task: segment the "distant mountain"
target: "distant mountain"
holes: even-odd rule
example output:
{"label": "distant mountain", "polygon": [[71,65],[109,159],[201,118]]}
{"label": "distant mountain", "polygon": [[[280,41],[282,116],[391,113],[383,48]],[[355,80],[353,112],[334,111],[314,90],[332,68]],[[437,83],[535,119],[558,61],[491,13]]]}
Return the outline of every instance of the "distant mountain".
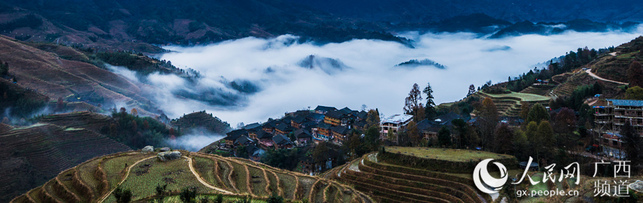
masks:
{"label": "distant mountain", "polygon": [[528,21],[524,21],[513,24],[502,29],[492,35],[491,38],[500,38],[508,36],[515,36],[523,34],[540,34],[545,35],[554,34],[558,34],[568,30],[573,30],[579,32],[602,32],[612,30],[617,30],[630,31],[631,29],[635,29],[638,23],[629,22],[619,23],[606,23],[596,22],[585,19],[578,19],[565,22],[555,23],[535,23]]}
{"label": "distant mountain", "polygon": [[217,117],[214,117],[211,113],[209,114],[204,111],[200,111],[187,114],[177,119],[172,119],[171,124],[178,127],[182,131],[179,133],[190,133],[191,130],[205,130],[209,133],[224,134],[232,129],[228,123],[221,120]]}
{"label": "distant mountain", "polygon": [[339,42],[357,38],[371,38],[387,40],[400,41],[397,37],[377,29],[364,29],[354,25],[354,20],[338,18],[320,12],[277,0],[266,1],[252,0],[227,0],[205,1],[201,0],[189,1],[168,0],[151,2],[142,0],[95,0],[81,1],[73,0],[33,1],[10,0],[0,2],[0,14],[6,17],[0,19],[0,31],[4,34],[24,40],[37,41],[51,41],[69,44],[81,44],[85,46],[104,46],[128,50],[132,49],[148,52],[160,51],[139,42],[157,44],[181,44],[185,45],[216,42],[250,36],[263,37],[270,37],[286,34],[305,36],[302,40],[313,39],[319,42]]}
{"label": "distant mountain", "polygon": [[334,73],[348,69],[350,68],[347,66],[342,62],[338,59],[329,58],[325,57],[321,57],[314,55],[310,55],[300,61],[297,65],[304,68],[311,69],[319,69],[330,75],[334,74]]}
{"label": "distant mountain", "polygon": [[479,1],[469,0],[328,0],[324,1],[312,0],[284,0],[288,2],[304,6],[313,9],[321,10],[339,17],[354,18],[369,21],[380,21],[394,23],[411,22],[415,23],[438,22],[450,18],[478,13],[482,13],[498,19],[513,22],[527,21],[538,22],[552,22],[568,21],[576,19],[589,19],[594,21],[607,22],[643,21],[643,12],[636,8],[643,7],[643,1],[631,0],[605,1],[601,0],[567,0],[563,1],[553,0],[529,1],[501,0],[483,0]]}
{"label": "distant mountain", "polygon": [[[643,22],[643,12],[633,8],[643,7],[643,2],[631,0],[613,1],[591,0],[578,0],[562,1],[546,0],[537,2],[502,0],[471,1],[467,0],[349,0],[330,0],[326,1],[308,0],[219,0],[211,1],[197,0],[189,1],[167,0],[150,2],[142,0],[89,0],[85,1],[73,0],[26,1],[21,0],[8,0],[0,2],[0,33],[22,40],[33,41],[47,41],[85,47],[99,47],[105,49],[132,50],[148,53],[157,53],[163,51],[155,45],[171,44],[190,45],[217,42],[251,36],[267,38],[287,34],[299,35],[301,41],[314,41],[320,43],[341,42],[353,39],[379,39],[409,44],[407,40],[394,36],[395,31],[425,29],[429,31],[446,32],[463,31],[481,33],[491,33],[513,24],[523,22],[564,22],[580,19],[588,19],[594,22],[610,22],[618,24],[628,21]],[[582,30],[569,25],[569,29]],[[504,33],[514,33],[510,30]]]}
{"label": "distant mountain", "polygon": [[418,60],[416,59],[411,59],[411,60],[398,64],[395,66],[402,67],[408,67],[412,68],[420,66],[433,66],[439,69],[444,69],[447,67],[443,65],[429,59]]}

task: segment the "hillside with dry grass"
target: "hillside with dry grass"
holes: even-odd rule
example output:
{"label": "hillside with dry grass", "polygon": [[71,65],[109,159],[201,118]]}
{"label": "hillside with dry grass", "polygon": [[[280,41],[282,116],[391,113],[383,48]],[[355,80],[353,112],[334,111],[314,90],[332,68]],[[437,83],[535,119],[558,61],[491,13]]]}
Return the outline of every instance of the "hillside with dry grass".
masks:
{"label": "hillside with dry grass", "polygon": [[643,49],[643,36],[641,36],[629,42],[616,47],[614,52],[605,55],[587,65],[588,68],[591,68],[592,72],[601,77],[604,78],[617,81],[627,82],[626,70],[628,69],[630,64],[634,61],[643,62],[643,53],[641,52]]}
{"label": "hillside with dry grass", "polygon": [[0,178],[0,202],[5,202],[29,189],[42,184],[60,172],[94,157],[129,150],[130,148],[105,136],[79,126],[71,127],[45,123],[39,123],[30,126],[22,127],[4,127],[0,134],[0,173],[4,174]]}
{"label": "hillside with dry grass", "polygon": [[151,101],[144,96],[146,85],[132,82],[119,75],[84,61],[86,56],[72,48],[61,48],[49,46],[53,52],[48,52],[41,44],[40,49],[2,36],[0,40],[0,60],[9,64],[9,75],[17,80],[16,84],[20,86],[48,97],[50,101],[55,101],[59,98],[69,102],[82,101],[94,105],[105,105],[126,104],[131,107],[139,109],[139,113],[146,114],[146,110],[152,110]]}
{"label": "hillside with dry grass", "polygon": [[252,198],[254,202],[265,202],[270,195],[276,194],[288,201],[329,202],[374,202],[367,195],[346,185],[330,180],[275,168],[262,164],[243,159],[229,158],[208,154],[181,151],[182,157],[173,160],[161,161],[157,158],[157,152],[130,151],[94,158],[76,166],[70,167],[42,185],[14,198],[11,202],[115,202],[114,190],[118,187],[132,190],[132,201],[146,202],[158,199],[155,188],[159,185],[166,185],[164,199],[168,202],[178,202],[178,196],[182,189],[190,187],[196,188],[197,194],[196,200],[212,199],[218,194],[224,195],[224,201],[231,201],[247,198]]}

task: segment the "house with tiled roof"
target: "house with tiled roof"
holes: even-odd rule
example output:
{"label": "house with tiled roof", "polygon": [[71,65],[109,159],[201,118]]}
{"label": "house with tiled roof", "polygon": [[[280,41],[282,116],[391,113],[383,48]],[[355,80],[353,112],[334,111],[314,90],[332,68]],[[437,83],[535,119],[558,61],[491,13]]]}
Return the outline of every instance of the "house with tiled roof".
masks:
{"label": "house with tiled roof", "polygon": [[294,131],[294,135],[299,146],[300,145],[309,143],[312,139],[312,136],[310,132],[306,130],[302,129],[297,129],[299,130]]}
{"label": "house with tiled roof", "polygon": [[336,143],[343,143],[347,138],[349,131],[350,130],[346,127],[342,126],[333,126],[332,128],[331,126],[331,131],[333,138]]}
{"label": "house with tiled roof", "polygon": [[291,126],[294,128],[299,129],[303,127],[301,125],[306,122],[307,122],[306,116],[300,115],[296,116],[291,120]]}
{"label": "house with tiled roof", "polygon": [[270,148],[274,146],[273,137],[273,135],[269,133],[262,130],[257,132],[257,139],[259,143],[260,146],[264,148]]}
{"label": "house with tiled roof", "polygon": [[328,124],[332,126],[339,126],[341,125],[341,121],[344,116],[344,114],[340,111],[334,110],[336,111],[330,111],[325,114],[324,123]]}
{"label": "house with tiled roof", "polygon": [[317,125],[316,131],[313,132],[314,139],[326,141],[330,140],[331,136],[332,136],[331,129],[332,126],[328,124],[324,123],[321,123]]}
{"label": "house with tiled roof", "polygon": [[231,131],[225,134],[228,135],[224,138],[225,142],[228,147],[233,147],[234,145],[234,143],[239,137],[248,135],[247,131],[244,129],[239,129]]}
{"label": "house with tiled roof", "polygon": [[293,147],[294,146],[292,141],[286,136],[282,134],[278,134],[272,137],[273,140],[275,148],[280,149],[289,149]]}
{"label": "house with tiled roof", "polygon": [[262,124],[262,130],[263,130],[269,133],[274,133],[276,127],[277,121],[272,119]]}
{"label": "house with tiled roof", "polygon": [[280,123],[276,125],[275,130],[275,134],[282,134],[286,135],[293,131],[293,129],[290,124],[290,123],[291,122],[287,123],[280,122]]}
{"label": "house with tiled roof", "polygon": [[250,145],[254,143],[254,140],[245,135],[241,135],[243,136],[239,136],[234,142],[234,146],[246,146]]}
{"label": "house with tiled roof", "polygon": [[315,112],[321,114],[325,114],[330,111],[333,111],[338,110],[334,107],[322,106],[320,105],[315,108]]}

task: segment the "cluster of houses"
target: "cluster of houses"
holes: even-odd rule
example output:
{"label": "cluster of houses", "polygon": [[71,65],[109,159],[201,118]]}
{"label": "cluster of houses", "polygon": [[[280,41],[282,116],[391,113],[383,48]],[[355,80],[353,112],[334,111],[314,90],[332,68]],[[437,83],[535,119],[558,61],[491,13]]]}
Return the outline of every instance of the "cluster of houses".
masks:
{"label": "cluster of houses", "polygon": [[624,149],[625,145],[624,136],[620,133],[626,123],[628,123],[632,126],[634,130],[639,136],[643,137],[643,100],[630,100],[608,99],[600,99],[592,105],[594,112],[594,117],[595,129],[593,129],[595,144],[592,146],[599,148],[600,152],[605,155],[621,159],[625,157],[625,153]]}
{"label": "cluster of houses", "polygon": [[231,151],[240,146],[245,146],[248,153],[251,159],[258,161],[263,153],[269,149],[290,149],[296,147],[305,147],[315,142],[329,142],[340,146],[348,137],[351,129],[362,129],[366,124],[367,112],[352,110],[348,108],[338,109],[334,107],[318,106],[313,110],[302,110],[286,113],[285,116],[279,119],[270,119],[266,122],[262,123],[253,123],[227,133],[225,139],[225,144],[221,143],[220,147]]}

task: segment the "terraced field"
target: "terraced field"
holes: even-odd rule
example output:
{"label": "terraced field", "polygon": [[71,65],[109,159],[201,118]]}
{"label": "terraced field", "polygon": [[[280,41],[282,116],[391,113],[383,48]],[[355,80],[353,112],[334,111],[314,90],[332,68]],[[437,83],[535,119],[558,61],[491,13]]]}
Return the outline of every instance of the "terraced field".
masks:
{"label": "terraced field", "polygon": [[492,99],[496,106],[500,115],[503,116],[514,117],[518,117],[520,113],[521,107],[521,102],[526,102],[532,105],[539,103],[547,106],[550,99],[550,97],[536,94],[529,93],[513,92],[506,94],[490,94],[479,91],[474,95],[481,98],[488,97]]}
{"label": "terraced field", "polygon": [[[8,202],[14,197],[26,192],[30,189],[43,184],[48,180],[56,176],[62,171],[82,163],[95,157],[130,150],[130,148],[107,137],[90,130],[78,128],[70,128],[53,124],[43,123],[38,123],[33,125],[13,129],[0,134],[0,155],[4,160],[0,167],[0,202]],[[90,174],[80,172],[79,176],[86,178]],[[94,180],[88,180],[89,184]]]}
{"label": "terraced field", "polygon": [[[335,179],[351,185],[357,189],[371,196],[375,200],[379,202],[464,202],[468,203],[473,202],[491,202],[491,197],[486,194],[480,192],[475,188],[470,174],[457,174],[440,172],[421,168],[395,164],[389,160],[384,159],[376,153],[371,153],[342,166],[334,168],[320,175],[322,177]],[[417,148],[410,148],[407,151],[402,148],[395,148],[399,151],[401,150],[406,152],[417,150]],[[495,158],[504,159],[506,155],[496,155],[488,158]],[[441,159],[449,159],[450,156],[437,156]],[[331,193],[334,191],[330,188],[327,192]],[[479,155],[477,154],[466,157],[474,157]]]}
{"label": "terraced field", "polygon": [[138,151],[130,151],[95,158],[61,172],[58,176],[42,185],[33,189],[26,193],[14,198],[11,202],[116,202],[113,192],[117,187],[131,190],[133,194],[132,201],[147,202],[155,198],[155,189],[157,185],[167,185],[168,196],[166,200],[173,201],[178,199],[178,195],[183,188],[190,187],[197,188],[198,198],[213,199],[216,194],[223,194],[226,200],[237,200],[248,197],[253,199],[253,202],[264,202],[273,192],[291,201],[326,202],[374,202],[370,197],[349,186],[327,179],[279,169],[262,164],[243,159],[221,157],[214,155],[181,151],[184,156],[179,159],[163,162],[157,160],[156,153],[145,153]]}

